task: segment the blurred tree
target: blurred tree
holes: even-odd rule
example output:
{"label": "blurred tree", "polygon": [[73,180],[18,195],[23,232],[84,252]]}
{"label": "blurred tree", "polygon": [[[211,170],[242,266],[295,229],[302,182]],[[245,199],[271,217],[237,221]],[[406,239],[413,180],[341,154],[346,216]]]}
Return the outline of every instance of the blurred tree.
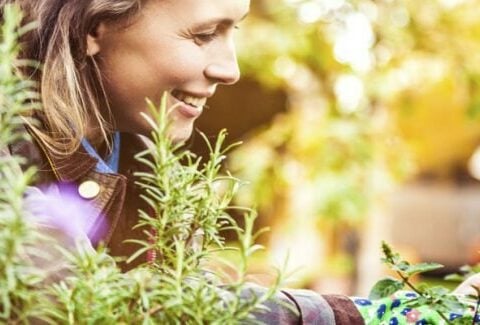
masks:
{"label": "blurred tree", "polygon": [[[273,234],[274,247],[289,238],[306,254],[297,257],[298,263],[311,264],[312,258],[322,259],[321,250],[315,249],[305,253],[306,246],[324,246],[323,255],[332,259],[351,246],[344,236],[350,228],[360,226],[371,209],[393,181],[423,172],[449,178],[459,167],[464,169],[480,138],[480,94],[479,90],[480,54],[480,2],[475,0],[376,0],[257,0],[252,2],[252,13],[239,34],[239,57],[244,75],[261,83],[264,87],[281,90],[288,95],[288,112],[279,116],[268,126],[257,131],[244,146],[237,151],[230,163],[243,177],[251,182],[251,187],[238,198],[242,201],[258,205],[266,221],[282,231]],[[308,234],[307,228],[321,229],[326,242],[319,242],[315,231]]]}
{"label": "blurred tree", "polygon": [[480,47],[480,22],[478,18],[480,11],[479,2],[470,0],[451,0],[378,2],[374,27],[378,40],[372,50],[377,62],[371,73],[371,96],[382,102],[389,113],[394,124],[398,126],[399,133],[410,145],[420,171],[431,173],[448,178],[457,168],[465,169],[468,161],[480,139],[480,121],[478,117],[478,99],[480,94],[478,86],[480,64],[478,51]]}

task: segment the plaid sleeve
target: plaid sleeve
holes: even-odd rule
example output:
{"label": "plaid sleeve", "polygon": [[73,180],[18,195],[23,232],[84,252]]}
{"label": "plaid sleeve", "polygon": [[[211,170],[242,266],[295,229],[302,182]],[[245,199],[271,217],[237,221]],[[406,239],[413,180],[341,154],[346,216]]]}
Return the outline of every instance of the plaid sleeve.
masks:
{"label": "plaid sleeve", "polygon": [[335,316],[333,310],[326,300],[320,295],[312,291],[296,289],[281,290],[289,299],[295,303],[299,311],[299,319],[297,324],[328,325],[335,325]]}
{"label": "plaid sleeve", "polygon": [[[323,296],[309,290],[293,289],[284,289],[277,293],[277,295],[270,300],[264,303],[265,309],[254,313],[255,320],[265,324],[299,325],[303,324],[307,325],[364,325],[363,318],[353,302],[348,297],[339,295],[327,295]],[[249,289],[243,292],[244,297],[251,295],[262,295],[267,289],[253,284]]]}
{"label": "plaid sleeve", "polygon": [[323,295],[322,297],[326,300],[332,309],[335,316],[335,325],[364,325],[365,323],[361,313],[357,308],[354,303],[349,297],[341,295]]}
{"label": "plaid sleeve", "polygon": [[[280,291],[273,297],[262,304],[264,308],[256,311],[252,314],[256,322],[263,324],[277,324],[294,325],[299,324],[299,313],[296,304],[292,301],[284,293]],[[242,297],[248,299],[253,296],[261,296],[265,294],[268,289],[264,287],[249,283],[248,288],[241,293]],[[247,321],[241,324],[251,323]]]}
{"label": "plaid sleeve", "polygon": [[365,324],[362,316],[354,304],[349,297],[341,295],[320,295],[315,292],[307,290],[283,290],[284,293],[297,305],[300,315],[298,324],[332,325],[363,325]]}

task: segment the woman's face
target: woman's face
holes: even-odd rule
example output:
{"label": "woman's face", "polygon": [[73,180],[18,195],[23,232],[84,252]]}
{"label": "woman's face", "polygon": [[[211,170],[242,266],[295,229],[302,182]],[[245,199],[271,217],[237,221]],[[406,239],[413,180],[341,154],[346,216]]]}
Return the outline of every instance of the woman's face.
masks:
{"label": "woman's face", "polygon": [[164,91],[168,91],[168,106],[176,105],[169,115],[171,122],[170,136],[178,141],[187,139],[191,135],[194,121],[202,112],[206,100],[214,94],[218,84],[233,84],[240,78],[233,39],[236,26],[249,11],[250,0],[149,0],[144,6],[141,11],[127,27],[112,23],[102,23],[87,41],[89,54],[94,55],[101,72],[104,85],[117,129],[122,131],[149,135],[150,128],[140,113],[147,111],[145,99],[149,98],[157,105]]}

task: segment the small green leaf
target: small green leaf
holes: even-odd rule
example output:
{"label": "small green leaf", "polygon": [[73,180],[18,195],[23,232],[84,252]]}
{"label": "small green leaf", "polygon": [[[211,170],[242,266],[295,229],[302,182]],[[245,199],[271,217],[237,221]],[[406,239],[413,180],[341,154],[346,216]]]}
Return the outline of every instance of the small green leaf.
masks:
{"label": "small green leaf", "polygon": [[386,278],[377,282],[373,287],[369,295],[370,300],[371,299],[378,299],[386,297],[394,293],[399,290],[400,290],[404,287],[404,283],[400,281],[393,278]]}
{"label": "small green leaf", "polygon": [[460,300],[459,300],[457,296],[453,295],[448,295],[444,297],[443,296],[442,303],[448,310],[458,310],[467,309],[470,307],[469,306]]}
{"label": "small green leaf", "polygon": [[446,276],[445,275],[444,280],[448,281],[461,282],[465,280],[465,277],[463,275],[457,274],[450,274]]}
{"label": "small green leaf", "polygon": [[425,283],[421,283],[418,287],[423,292],[427,293],[428,295],[437,299],[442,298],[451,292],[450,291],[450,290],[442,286],[430,286]]}
{"label": "small green leaf", "polygon": [[411,265],[406,261],[401,261],[399,262],[398,262],[392,266],[392,270],[402,272],[407,272],[411,267]]}
{"label": "small green leaf", "polygon": [[443,265],[436,263],[420,263],[418,264],[410,265],[403,271],[405,272],[407,276],[412,276],[412,275],[431,271],[439,269],[444,267]]}

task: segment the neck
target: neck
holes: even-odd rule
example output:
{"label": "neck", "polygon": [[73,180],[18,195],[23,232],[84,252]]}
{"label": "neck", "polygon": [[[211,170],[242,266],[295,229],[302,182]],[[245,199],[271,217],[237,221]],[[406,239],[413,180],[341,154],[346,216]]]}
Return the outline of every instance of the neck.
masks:
{"label": "neck", "polygon": [[[101,157],[103,157],[107,154],[109,150],[109,146],[105,140],[103,135],[99,128],[88,128],[86,134],[86,138],[88,141],[93,147]],[[109,134],[109,141],[111,145],[111,137]]]}

